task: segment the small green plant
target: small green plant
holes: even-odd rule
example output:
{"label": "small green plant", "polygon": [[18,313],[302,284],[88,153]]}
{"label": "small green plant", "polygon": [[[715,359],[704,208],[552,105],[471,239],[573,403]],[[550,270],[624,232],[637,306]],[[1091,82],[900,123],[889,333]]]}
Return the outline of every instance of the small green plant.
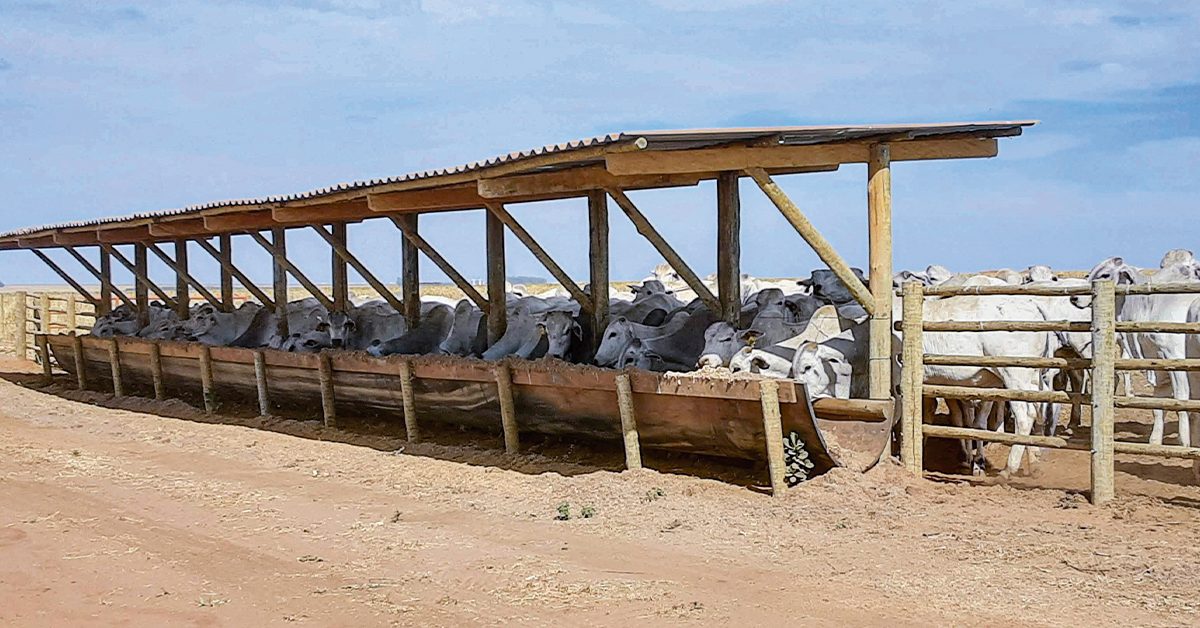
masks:
{"label": "small green plant", "polygon": [[807,480],[811,469],[815,466],[811,459],[803,441],[796,432],[790,432],[784,440],[785,480],[788,486],[795,486]]}
{"label": "small green plant", "polygon": [[659,487],[655,487],[647,491],[643,499],[644,502],[649,503],[665,497],[665,491]]}
{"label": "small green plant", "polygon": [[582,518],[593,518],[596,514],[596,509],[592,506],[588,505],[584,505],[581,509],[580,514]]}
{"label": "small green plant", "polygon": [[562,502],[557,506],[555,520],[565,521],[570,519],[570,504],[567,502]]}

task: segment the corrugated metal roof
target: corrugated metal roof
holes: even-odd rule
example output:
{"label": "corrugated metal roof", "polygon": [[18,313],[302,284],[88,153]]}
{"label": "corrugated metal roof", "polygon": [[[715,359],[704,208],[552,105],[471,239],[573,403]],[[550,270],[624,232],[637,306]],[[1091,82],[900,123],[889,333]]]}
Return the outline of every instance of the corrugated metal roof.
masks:
{"label": "corrugated metal roof", "polygon": [[634,131],[608,134],[511,153],[447,168],[420,171],[387,178],[346,182],[293,194],[217,201],[180,208],[30,227],[0,233],[0,240],[40,233],[191,214],[215,209],[257,206],[322,197],[357,190],[368,192],[373,188],[406,182],[429,180],[429,187],[436,187],[440,177],[479,172],[482,178],[488,169],[545,155],[562,155],[563,159],[549,167],[570,167],[584,162],[571,162],[571,153],[590,147],[615,147],[642,141],[646,150],[681,150],[764,141],[771,145],[809,145],[885,138],[891,141],[909,141],[953,135],[970,135],[980,137],[996,137],[1020,134],[1022,127],[1033,125],[1035,121],[833,126],[802,126]]}

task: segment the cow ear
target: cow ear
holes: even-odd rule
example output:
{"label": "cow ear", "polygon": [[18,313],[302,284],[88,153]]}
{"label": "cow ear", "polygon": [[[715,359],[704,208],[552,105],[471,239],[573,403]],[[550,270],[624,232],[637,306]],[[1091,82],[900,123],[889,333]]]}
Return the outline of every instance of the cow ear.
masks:
{"label": "cow ear", "polygon": [[572,323],[572,331],[573,335],[579,338],[582,338],[582,326],[577,322]]}
{"label": "cow ear", "polygon": [[634,348],[641,348],[644,343],[640,338],[634,337],[629,344],[629,347]]}
{"label": "cow ear", "polygon": [[757,339],[763,335],[762,331],[755,329],[749,329],[739,333],[738,337],[744,341],[750,346],[753,347]]}
{"label": "cow ear", "polygon": [[327,331],[329,328],[329,324],[323,321],[317,325],[315,329],[318,331]]}
{"label": "cow ear", "polygon": [[631,285],[629,286],[628,287],[629,291],[635,294],[639,292],[640,287],[638,286]]}
{"label": "cow ear", "polygon": [[764,369],[768,368],[768,364],[762,357],[756,357],[751,359],[751,365],[760,369]]}

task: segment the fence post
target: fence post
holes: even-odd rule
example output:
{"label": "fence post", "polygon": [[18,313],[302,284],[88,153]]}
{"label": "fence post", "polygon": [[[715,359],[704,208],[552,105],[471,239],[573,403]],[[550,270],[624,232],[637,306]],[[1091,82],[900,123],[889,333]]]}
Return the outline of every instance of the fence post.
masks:
{"label": "fence post", "polygon": [[27,358],[26,348],[27,338],[26,324],[28,319],[27,294],[25,291],[19,291],[15,293],[16,309],[19,314],[16,321],[16,334],[14,340],[14,352],[19,359],[23,360]]}
{"label": "fence post", "polygon": [[124,396],[120,358],[120,352],[117,337],[110,337],[108,344],[108,350],[114,397],[120,397]]}
{"label": "fence post", "polygon": [[773,496],[782,496],[787,487],[781,419],[781,414],[778,398],[778,382],[772,379],[763,379],[758,382],[760,395],[768,468]]}
{"label": "fence post", "polygon": [[86,390],[87,386],[86,361],[84,354],[84,349],[81,337],[77,334],[72,334],[72,338],[77,386],[79,390]]}
{"label": "fence post", "polygon": [[40,334],[34,338],[37,346],[42,363],[43,378],[46,384],[53,383],[53,375],[50,360],[50,354],[48,344],[48,337],[44,334]]}
{"label": "fence post", "polygon": [[165,399],[165,390],[161,359],[161,352],[159,343],[155,342],[150,345],[149,361],[151,372],[152,383],[155,400],[161,401]]}
{"label": "fence post", "polygon": [[1115,392],[1114,361],[1116,357],[1115,325],[1116,321],[1114,283],[1110,281],[1097,281],[1092,283],[1092,340],[1093,356],[1091,373],[1092,393],[1091,498],[1092,504],[1103,504],[1114,498],[1114,400]]}
{"label": "fence post", "polygon": [[335,396],[331,358],[329,352],[323,351],[318,354],[318,372],[320,385],[323,421],[325,427],[337,427]]}
{"label": "fence post", "polygon": [[628,373],[621,373],[616,376],[615,381],[625,452],[626,466],[628,470],[642,469],[639,435],[637,431],[636,418],[633,402],[630,377]]}
{"label": "fence post", "polygon": [[214,388],[211,351],[209,345],[200,345],[199,366],[203,400],[206,413],[215,413],[217,409],[217,405]]}
{"label": "fence post", "polygon": [[256,350],[254,354],[254,367],[255,371],[256,387],[259,409],[259,415],[263,417],[270,416],[271,411],[267,378],[267,370],[264,351],[260,350]]}
{"label": "fence post", "polygon": [[402,403],[405,425],[406,438],[408,443],[416,443],[420,441],[420,434],[413,385],[413,379],[410,361],[406,358],[400,361],[399,368]]}
{"label": "fence post", "polygon": [[514,454],[519,452],[519,430],[515,415],[515,407],[511,376],[511,370],[508,364],[502,364],[496,367],[495,372],[502,423],[502,428],[506,453]]}
{"label": "fence post", "polygon": [[906,469],[917,476],[923,472],[923,401],[924,359],[922,338],[924,286],[918,280],[904,283],[902,309],[902,359],[901,394],[902,398],[901,437],[901,458]]}
{"label": "fence post", "polygon": [[75,332],[78,326],[77,315],[77,295],[71,294],[67,297],[65,305],[66,329],[68,333]]}

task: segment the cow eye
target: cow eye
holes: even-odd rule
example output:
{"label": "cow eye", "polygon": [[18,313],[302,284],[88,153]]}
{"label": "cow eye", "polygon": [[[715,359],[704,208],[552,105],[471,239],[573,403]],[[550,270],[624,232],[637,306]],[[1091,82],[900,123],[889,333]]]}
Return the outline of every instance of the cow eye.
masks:
{"label": "cow eye", "polygon": [[616,333],[614,332],[610,332],[608,336],[608,338],[614,338],[616,337]]}

